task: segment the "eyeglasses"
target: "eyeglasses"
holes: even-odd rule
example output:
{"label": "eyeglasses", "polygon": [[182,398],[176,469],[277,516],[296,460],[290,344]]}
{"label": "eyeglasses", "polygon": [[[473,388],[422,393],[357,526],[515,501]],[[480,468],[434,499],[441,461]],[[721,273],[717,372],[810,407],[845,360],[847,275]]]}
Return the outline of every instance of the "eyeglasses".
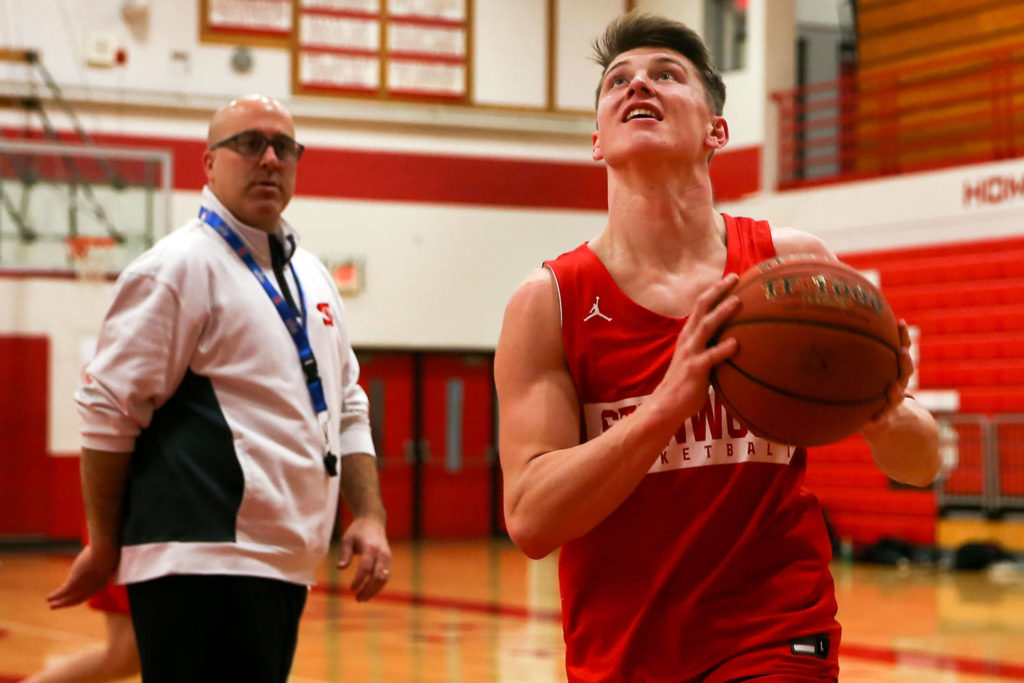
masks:
{"label": "eyeglasses", "polygon": [[277,135],[269,137],[257,130],[247,130],[215,143],[209,147],[211,151],[221,147],[229,147],[243,157],[254,159],[262,158],[268,146],[272,147],[278,160],[284,162],[294,162],[300,159],[305,147],[286,135]]}

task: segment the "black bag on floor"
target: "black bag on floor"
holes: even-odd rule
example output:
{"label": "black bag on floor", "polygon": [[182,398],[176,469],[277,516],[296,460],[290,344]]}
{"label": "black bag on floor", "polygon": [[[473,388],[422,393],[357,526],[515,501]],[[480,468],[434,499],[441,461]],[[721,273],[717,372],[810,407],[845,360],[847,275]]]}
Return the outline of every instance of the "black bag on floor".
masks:
{"label": "black bag on floor", "polygon": [[990,542],[968,542],[957,548],[953,558],[953,568],[960,570],[980,570],[988,568],[993,563],[1012,559],[1012,555],[1006,552],[999,544]]}

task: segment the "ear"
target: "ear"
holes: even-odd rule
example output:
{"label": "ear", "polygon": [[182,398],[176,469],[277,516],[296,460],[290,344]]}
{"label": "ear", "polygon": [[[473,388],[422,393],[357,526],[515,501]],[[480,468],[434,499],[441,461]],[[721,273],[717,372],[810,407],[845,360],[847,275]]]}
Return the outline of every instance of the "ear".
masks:
{"label": "ear", "polygon": [[592,158],[596,161],[601,161],[603,158],[603,154],[600,147],[599,134],[596,130],[593,134],[592,141],[593,141]]}
{"label": "ear", "polygon": [[706,145],[713,151],[719,150],[725,147],[729,140],[729,133],[727,121],[723,116],[716,116],[710,121],[705,141]]}
{"label": "ear", "polygon": [[213,157],[214,152],[208,149],[203,152],[202,161],[204,170],[208,183],[212,180]]}

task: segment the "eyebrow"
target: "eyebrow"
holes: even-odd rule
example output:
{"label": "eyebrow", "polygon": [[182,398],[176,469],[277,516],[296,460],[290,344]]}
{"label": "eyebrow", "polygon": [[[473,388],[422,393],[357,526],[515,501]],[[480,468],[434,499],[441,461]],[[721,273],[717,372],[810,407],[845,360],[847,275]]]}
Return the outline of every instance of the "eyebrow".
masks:
{"label": "eyebrow", "polygon": [[[655,58],[653,61],[654,64],[669,63],[679,66],[686,70],[686,63],[682,60],[676,57],[668,55],[663,55]],[[604,75],[606,76],[618,68],[629,64],[630,60],[631,59],[627,58],[618,61],[609,66]]]}

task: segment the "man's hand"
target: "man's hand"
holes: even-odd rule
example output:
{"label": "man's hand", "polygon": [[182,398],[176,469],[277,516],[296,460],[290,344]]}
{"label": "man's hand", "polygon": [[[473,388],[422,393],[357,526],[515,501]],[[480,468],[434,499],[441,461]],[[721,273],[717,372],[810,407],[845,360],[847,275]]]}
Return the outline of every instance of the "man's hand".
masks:
{"label": "man's hand", "polygon": [[728,293],[735,287],[739,277],[735,274],[729,274],[709,287],[697,298],[695,305],[678,337],[673,357],[664,377],[655,393],[669,396],[667,403],[675,415],[669,422],[674,430],[686,418],[700,410],[707,399],[711,368],[736,354],[738,347],[737,340],[730,338],[709,346],[712,339],[722,325],[738,308],[740,299]]}
{"label": "man's hand", "polygon": [[884,428],[887,424],[890,417],[894,415],[906,397],[906,389],[915,368],[910,352],[911,340],[908,326],[905,321],[899,320],[899,327],[900,343],[901,347],[899,357],[899,375],[896,381],[892,382],[887,389],[887,405],[864,427],[870,431]]}
{"label": "man's hand", "polygon": [[76,557],[63,584],[46,597],[50,609],[58,609],[79,604],[98,592],[109,582],[118,564],[119,558],[119,549],[115,546],[97,546],[89,543]]}
{"label": "man's hand", "polygon": [[870,447],[874,461],[887,476],[902,483],[922,487],[932,483],[942,467],[937,423],[932,415],[912,398],[906,395],[906,389],[914,368],[910,353],[910,336],[906,323],[901,320],[899,325],[901,346],[899,362],[900,370],[899,378],[890,384],[887,393],[887,406],[859,430]]}
{"label": "man's hand", "polygon": [[341,538],[341,554],[338,567],[342,569],[349,567],[355,553],[360,556],[350,588],[356,593],[356,599],[361,602],[369,600],[380,591],[390,578],[392,557],[383,522],[371,516],[354,519]]}

